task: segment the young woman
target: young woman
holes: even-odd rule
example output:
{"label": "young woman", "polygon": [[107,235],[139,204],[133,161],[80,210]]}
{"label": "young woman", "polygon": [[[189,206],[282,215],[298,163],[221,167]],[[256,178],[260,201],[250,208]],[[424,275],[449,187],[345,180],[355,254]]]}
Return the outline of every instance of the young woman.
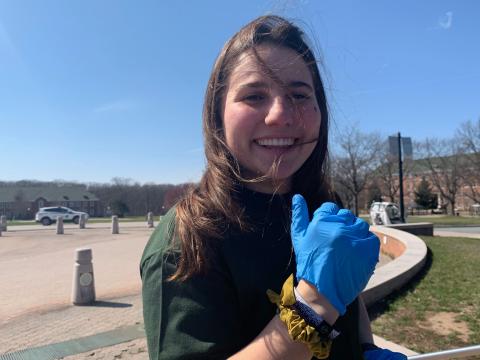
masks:
{"label": "young woman", "polygon": [[249,23],[226,43],[215,64],[207,87],[203,117],[207,168],[200,182],[166,214],[149,241],[141,261],[144,315],[150,359],[309,359],[313,356],[334,359],[406,359],[403,355],[376,348],[373,343],[365,307],[356,298],[368,281],[378,260],[379,241],[368,229],[368,225],[346,210],[339,210],[325,174],[328,138],[328,112],[324,89],[315,58],[300,29],[285,19],[275,16],[263,16]]}

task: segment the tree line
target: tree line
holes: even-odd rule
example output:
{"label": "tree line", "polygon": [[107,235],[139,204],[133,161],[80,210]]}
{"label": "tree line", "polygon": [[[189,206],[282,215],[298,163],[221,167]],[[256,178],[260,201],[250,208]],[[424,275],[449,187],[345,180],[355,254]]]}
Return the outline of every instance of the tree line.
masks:
{"label": "tree line", "polygon": [[[414,158],[404,160],[404,174],[413,174],[422,179],[415,190],[415,200],[420,207],[433,207],[438,205],[432,197],[433,192],[437,192],[446,203],[451,214],[455,213],[457,199],[460,189],[464,189],[463,195],[470,199],[475,203],[480,203],[480,187],[477,181],[480,176],[480,119],[476,121],[466,121],[458,127],[452,137],[443,139],[431,137],[420,141],[414,141]],[[339,131],[334,138],[336,147],[332,150],[331,161],[331,181],[335,190],[343,200],[346,206],[358,214],[359,209],[374,201],[384,200],[394,202],[398,201],[399,195],[399,179],[398,159],[389,154],[386,140],[377,133],[364,133],[355,126]]]}
{"label": "tree line", "polygon": [[159,184],[149,183],[141,184],[130,179],[117,177],[112,179],[111,183],[83,183],[59,180],[48,182],[32,180],[10,181],[0,181],[0,188],[11,188],[15,193],[13,208],[15,214],[15,218],[28,218],[34,215],[25,216],[25,209],[28,205],[28,201],[23,197],[22,187],[47,187],[70,186],[82,186],[88,191],[94,194],[99,200],[99,207],[105,215],[115,214],[121,216],[145,216],[148,212],[152,212],[156,215],[162,215],[171,208],[192,184],[188,183],[173,185],[175,184]]}
{"label": "tree line", "polygon": [[172,184],[157,184],[151,183],[141,184],[130,179],[120,178],[113,178],[111,183],[103,184],[88,184],[87,189],[98,197],[102,205],[107,211],[120,216],[140,216],[151,212],[156,215],[162,215],[175,204],[178,200],[192,185],[191,183],[186,183],[174,185]]}

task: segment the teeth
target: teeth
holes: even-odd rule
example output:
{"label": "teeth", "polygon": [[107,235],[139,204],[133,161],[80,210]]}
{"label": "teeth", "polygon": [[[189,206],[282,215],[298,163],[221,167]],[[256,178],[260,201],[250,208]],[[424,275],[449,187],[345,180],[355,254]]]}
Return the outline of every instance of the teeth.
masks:
{"label": "teeth", "polygon": [[265,146],[289,146],[294,144],[295,139],[293,138],[271,138],[267,139],[260,139],[255,141],[260,145]]}

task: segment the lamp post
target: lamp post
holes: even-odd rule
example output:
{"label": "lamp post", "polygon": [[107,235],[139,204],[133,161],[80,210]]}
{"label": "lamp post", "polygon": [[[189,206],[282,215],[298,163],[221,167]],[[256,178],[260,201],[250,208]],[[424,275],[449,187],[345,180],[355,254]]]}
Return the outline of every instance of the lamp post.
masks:
{"label": "lamp post", "polygon": [[402,151],[402,147],[405,157],[412,158],[412,143],[410,137],[401,137],[401,133],[399,131],[396,136],[390,136],[389,139],[390,155],[394,156],[398,156],[399,176],[399,200],[400,206],[401,220],[404,224],[405,222],[404,193],[403,190],[403,170]]}
{"label": "lamp post", "polygon": [[399,131],[398,134],[398,151],[399,173],[399,177],[400,207],[401,219],[402,223],[405,223],[404,208],[404,203],[403,182],[403,167],[402,156],[401,135]]}

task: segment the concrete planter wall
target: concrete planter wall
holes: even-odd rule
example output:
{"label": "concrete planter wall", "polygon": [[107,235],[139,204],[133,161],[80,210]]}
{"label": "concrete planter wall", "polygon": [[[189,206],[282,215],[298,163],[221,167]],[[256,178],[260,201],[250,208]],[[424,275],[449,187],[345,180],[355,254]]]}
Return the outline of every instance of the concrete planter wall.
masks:
{"label": "concrete planter wall", "polygon": [[363,298],[367,306],[371,305],[406,284],[421,270],[425,263],[427,254],[427,248],[423,240],[412,234],[392,228],[381,226],[373,226],[369,229],[378,236],[381,242],[381,251],[395,258],[394,260],[377,269],[363,292]]}

